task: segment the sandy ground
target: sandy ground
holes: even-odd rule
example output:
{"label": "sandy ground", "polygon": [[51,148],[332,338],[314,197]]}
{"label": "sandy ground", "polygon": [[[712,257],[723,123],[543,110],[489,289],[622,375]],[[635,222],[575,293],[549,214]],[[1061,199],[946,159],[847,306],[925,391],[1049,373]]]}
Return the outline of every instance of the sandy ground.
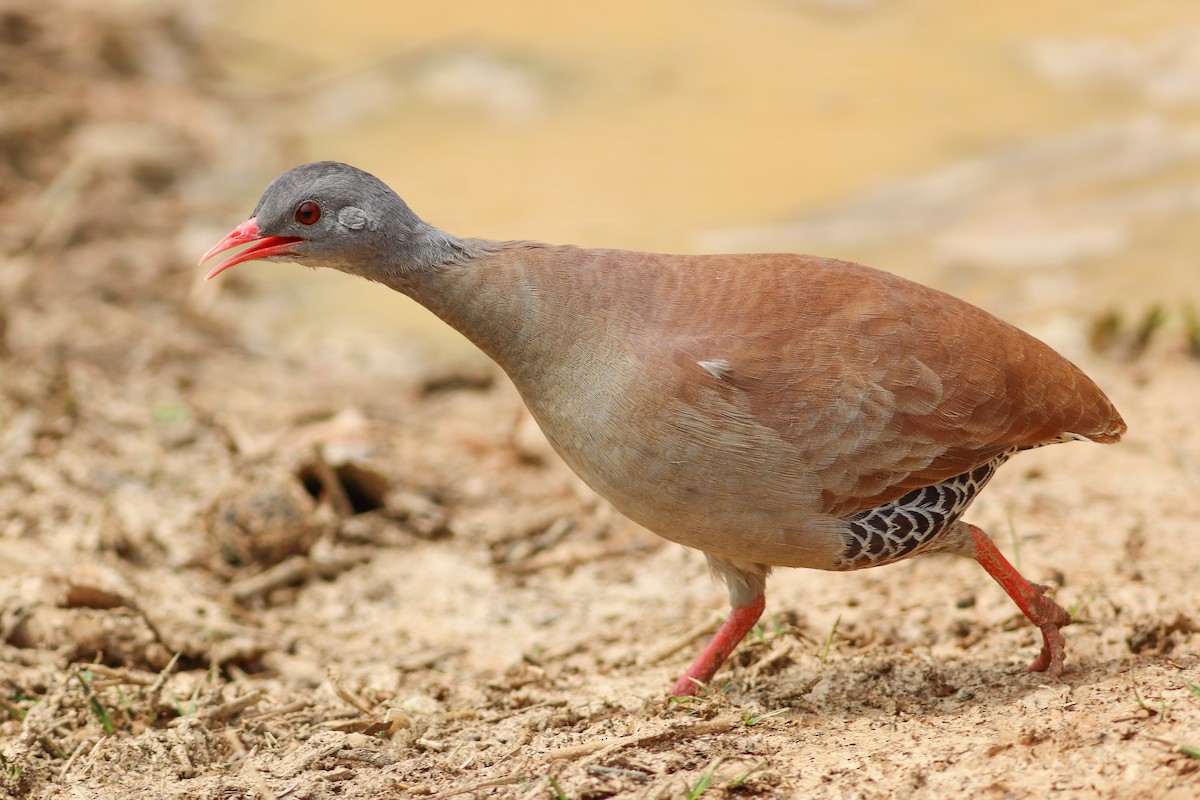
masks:
{"label": "sandy ground", "polygon": [[176,16],[148,14],[134,24],[88,5],[21,2],[0,14],[0,209],[0,754],[0,794],[29,798],[732,797],[1196,797],[1200,792],[1200,411],[1200,364],[1178,319],[1155,330],[1144,348],[1125,330],[1111,347],[1070,351],[1124,412],[1131,432],[1119,447],[1068,445],[1022,455],[1002,471],[969,515],[1075,614],[1062,680],[1023,673],[1040,639],[975,563],[934,557],[849,575],[786,571],[772,579],[764,622],[700,699],[671,703],[663,694],[725,610],[724,590],[710,582],[701,555],[663,542],[612,513],[548,451],[503,377],[490,367],[442,365],[396,355],[387,341],[350,359],[321,348],[283,358],[241,344],[237,323],[271,301],[233,273],[219,288],[199,287],[194,258],[216,227],[241,216],[226,188],[240,169],[213,144],[251,124],[270,148],[282,140],[212,85],[205,55]]}

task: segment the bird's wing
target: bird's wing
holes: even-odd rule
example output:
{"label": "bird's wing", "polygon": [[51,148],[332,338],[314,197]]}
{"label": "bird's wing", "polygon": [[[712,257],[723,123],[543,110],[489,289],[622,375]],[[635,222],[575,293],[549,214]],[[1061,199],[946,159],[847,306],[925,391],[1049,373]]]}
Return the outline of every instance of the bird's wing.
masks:
{"label": "bird's wing", "polygon": [[723,415],[732,407],[777,434],[778,448],[790,448],[796,468],[813,471],[821,488],[821,512],[842,518],[887,502],[915,488],[932,485],[967,471],[1008,449],[1032,447],[1073,437],[1113,442],[1125,426],[1104,394],[1076,367],[1035,338],[958,299],[882,272],[836,262],[831,268],[821,268],[804,273],[802,284],[774,281],[759,315],[710,303],[707,330],[671,341],[670,360],[680,398]]}

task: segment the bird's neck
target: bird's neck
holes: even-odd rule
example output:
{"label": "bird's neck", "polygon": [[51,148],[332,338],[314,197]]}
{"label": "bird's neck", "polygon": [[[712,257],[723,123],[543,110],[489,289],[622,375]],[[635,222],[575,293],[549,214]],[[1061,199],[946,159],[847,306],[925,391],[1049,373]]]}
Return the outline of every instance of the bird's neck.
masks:
{"label": "bird's neck", "polygon": [[458,256],[437,264],[393,274],[384,283],[416,300],[472,341],[506,371],[522,391],[553,391],[555,381],[563,380],[562,364],[573,359],[582,363],[597,363],[620,357],[616,350],[633,345],[633,330],[644,311],[639,300],[624,291],[627,282],[622,276],[622,261],[616,251],[600,251],[523,241],[502,242],[477,239],[455,239],[445,246]]}
{"label": "bird's neck", "polygon": [[538,270],[531,270],[528,261],[520,257],[520,243],[460,238],[432,229],[433,233],[418,246],[421,260],[387,272],[378,279],[393,289],[411,297],[468,338],[511,374],[536,350],[536,341],[549,332],[542,330],[549,320],[543,312],[544,297],[538,288]]}

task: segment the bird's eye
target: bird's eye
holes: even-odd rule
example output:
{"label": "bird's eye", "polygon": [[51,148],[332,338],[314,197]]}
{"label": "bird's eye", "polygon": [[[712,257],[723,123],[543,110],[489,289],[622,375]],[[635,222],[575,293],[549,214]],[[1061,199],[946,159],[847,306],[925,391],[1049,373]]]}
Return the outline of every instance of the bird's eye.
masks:
{"label": "bird's eye", "polygon": [[294,219],[304,225],[313,225],[320,219],[321,213],[320,205],[312,201],[304,201],[297,206]]}

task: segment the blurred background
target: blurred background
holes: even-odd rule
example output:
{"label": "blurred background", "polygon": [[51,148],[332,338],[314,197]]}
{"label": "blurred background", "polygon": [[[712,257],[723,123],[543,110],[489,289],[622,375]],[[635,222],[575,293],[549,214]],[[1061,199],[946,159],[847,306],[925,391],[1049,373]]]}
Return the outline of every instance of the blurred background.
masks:
{"label": "blurred background", "polygon": [[[1200,10],[1188,0],[1098,4],[1081,0],[970,4],[931,0],[700,0],[567,4],[542,0],[440,4],[256,0],[206,20],[228,81],[272,107],[295,147],[255,160],[238,187],[241,214],[220,219],[228,227],[245,216],[269,178],[300,160],[338,159],[363,167],[389,182],[424,218],[456,234],[679,252],[788,250],[854,259],[948,289],[1065,346],[1082,320],[1115,311],[1141,319],[1162,302],[1167,324],[1179,324],[1200,292],[1195,215],[1200,196]],[[406,301],[342,276],[255,265],[249,278],[283,291],[268,339],[286,330],[308,349],[339,333],[384,324],[453,347],[458,340]]]}

